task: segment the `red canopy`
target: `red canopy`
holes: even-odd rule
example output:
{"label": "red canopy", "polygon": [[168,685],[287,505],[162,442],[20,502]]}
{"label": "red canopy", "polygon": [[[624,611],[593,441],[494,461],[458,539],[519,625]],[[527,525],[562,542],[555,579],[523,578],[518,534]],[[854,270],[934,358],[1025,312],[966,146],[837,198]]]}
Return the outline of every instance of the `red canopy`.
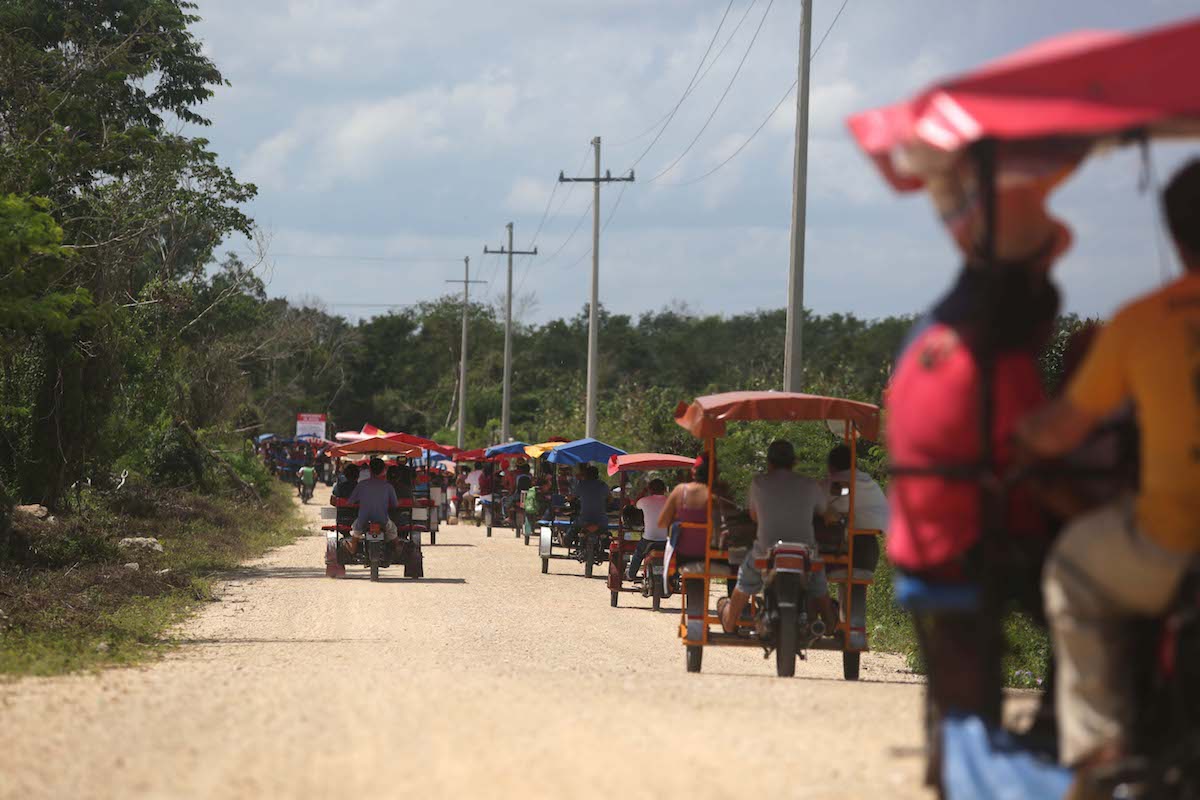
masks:
{"label": "red canopy", "polygon": [[724,435],[727,420],[803,421],[834,420],[852,422],[864,437],[875,440],[879,434],[880,411],[877,406],[862,402],[796,393],[760,391],[746,391],[724,393],[697,398],[691,405],[681,402],[675,411],[675,421],[698,438],[717,437]]}
{"label": "red canopy", "polygon": [[489,461],[493,459],[487,458],[485,454],[486,448],[477,448],[479,449],[460,451],[456,449],[452,456],[454,461],[458,462],[465,461]]}
{"label": "red canopy", "polygon": [[1104,31],[1081,31],[1046,40],[964,75],[939,84],[902,103],[857,114],[847,121],[856,140],[898,191],[919,189],[927,175],[944,170],[966,147],[979,140],[1084,139],[1110,138],[1137,131],[1157,135],[1176,135],[1200,132],[1200,94],[1195,87],[1195,76],[1200,69],[1200,18],[1149,31],[1130,34]]}
{"label": "red canopy", "polygon": [[339,458],[351,455],[372,455],[401,456],[415,458],[422,456],[422,448],[419,446],[395,440],[389,437],[374,437],[347,444],[340,445],[331,449],[330,454]]}
{"label": "red canopy", "polygon": [[613,455],[608,460],[608,475],[614,475],[619,472],[634,471],[645,471],[663,469],[691,469],[694,464],[694,459],[676,455],[657,453],[635,453],[637,454]]}
{"label": "red canopy", "polygon": [[388,434],[384,438],[396,441],[417,446],[427,450],[431,450],[442,454],[452,458],[457,451],[457,448],[447,445],[443,445],[433,440],[411,434],[401,432]]}

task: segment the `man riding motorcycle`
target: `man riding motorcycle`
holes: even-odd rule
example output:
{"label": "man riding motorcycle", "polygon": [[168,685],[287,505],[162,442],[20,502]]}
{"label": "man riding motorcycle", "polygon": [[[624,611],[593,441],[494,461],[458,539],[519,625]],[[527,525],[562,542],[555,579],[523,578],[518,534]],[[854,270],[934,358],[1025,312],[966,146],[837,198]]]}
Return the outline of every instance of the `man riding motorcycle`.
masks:
{"label": "man riding motorcycle", "polygon": [[300,489],[300,495],[305,503],[312,497],[314,488],[317,481],[317,474],[315,469],[310,463],[300,468],[297,473],[297,478]]}
{"label": "man riding motorcycle", "polygon": [[384,527],[386,541],[393,546],[398,539],[398,530],[395,523],[390,520],[389,511],[400,506],[393,486],[385,479],[386,466],[382,459],[372,458],[369,463],[371,476],[355,486],[348,500],[351,505],[357,504],[359,508],[358,514],[352,526],[352,536],[348,543],[349,551],[354,554],[369,525],[378,524]]}
{"label": "man riding motorcycle", "polygon": [[[755,476],[751,484],[748,502],[750,516],[757,524],[757,534],[754,546],[739,568],[736,588],[729,599],[723,598],[717,604],[723,630],[728,633],[737,633],[739,618],[750,599],[764,589],[763,577],[755,565],[755,560],[765,558],[770,548],[778,542],[801,543],[816,546],[813,517],[827,510],[829,499],[825,490],[818,481],[793,473],[796,458],[793,445],[785,440],[777,440],[769,446],[767,454],[768,472]],[[809,577],[809,595],[815,603],[827,628],[833,630],[836,620],[824,573],[815,570]]]}
{"label": "man riding motorcycle", "polygon": [[1080,771],[1082,785],[1089,774],[1126,757],[1135,708],[1121,647],[1141,619],[1161,616],[1175,598],[1183,576],[1200,551],[1200,363],[1200,160],[1194,160],[1175,176],[1162,196],[1167,222],[1186,274],[1172,283],[1123,307],[1101,333],[1062,397],[1023,420],[1017,435],[1030,450],[1043,457],[1060,457],[1080,445],[1102,420],[1132,401],[1141,432],[1141,486],[1137,497],[1125,496],[1078,518],[1064,531],[1050,553],[1043,576],[1045,605],[1059,666],[1056,680],[1061,762]]}

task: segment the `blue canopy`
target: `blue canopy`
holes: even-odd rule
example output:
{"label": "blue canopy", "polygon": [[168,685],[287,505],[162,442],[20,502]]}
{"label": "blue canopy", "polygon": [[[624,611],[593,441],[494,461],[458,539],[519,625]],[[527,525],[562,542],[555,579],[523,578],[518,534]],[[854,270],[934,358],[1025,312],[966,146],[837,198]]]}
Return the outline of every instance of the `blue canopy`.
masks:
{"label": "blue canopy", "polygon": [[551,451],[547,457],[548,462],[559,464],[580,464],[593,462],[606,463],[612,455],[626,455],[627,452],[589,437],[564,444]]}
{"label": "blue canopy", "polygon": [[442,453],[427,449],[423,451],[423,459],[427,462],[451,460],[450,457]]}
{"label": "blue canopy", "polygon": [[260,443],[267,440],[272,439],[276,437],[276,435],[272,433],[265,433],[255,437],[255,441]]}
{"label": "blue canopy", "polygon": [[523,442],[515,441],[504,444],[495,445],[486,449],[485,453],[485,457],[490,458],[497,455],[504,455],[513,454],[524,455],[524,450],[527,445]]}

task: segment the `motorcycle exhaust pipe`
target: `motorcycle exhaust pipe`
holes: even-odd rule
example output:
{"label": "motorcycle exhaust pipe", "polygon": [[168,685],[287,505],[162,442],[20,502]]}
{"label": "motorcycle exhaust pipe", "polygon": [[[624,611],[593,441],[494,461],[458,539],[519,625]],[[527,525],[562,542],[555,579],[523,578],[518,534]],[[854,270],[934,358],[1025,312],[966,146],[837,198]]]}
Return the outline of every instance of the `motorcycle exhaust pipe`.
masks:
{"label": "motorcycle exhaust pipe", "polygon": [[811,623],[810,627],[810,631],[813,636],[818,638],[824,636],[826,632],[826,626],[822,619],[818,618]]}

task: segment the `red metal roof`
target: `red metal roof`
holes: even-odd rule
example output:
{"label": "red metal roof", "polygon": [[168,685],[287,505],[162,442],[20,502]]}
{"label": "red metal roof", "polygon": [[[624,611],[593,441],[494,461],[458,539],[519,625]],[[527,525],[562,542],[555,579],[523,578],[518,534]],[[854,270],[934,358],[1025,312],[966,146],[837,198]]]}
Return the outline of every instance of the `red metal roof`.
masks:
{"label": "red metal roof", "polygon": [[607,471],[610,476],[625,471],[644,471],[662,469],[691,469],[694,463],[694,459],[676,455],[657,453],[635,453],[623,455],[614,455],[609,458]]}
{"label": "red metal roof", "polygon": [[848,421],[854,424],[862,436],[875,440],[879,434],[880,411],[877,406],[862,402],[796,393],[760,391],[744,391],[718,394],[698,398],[690,404],[680,403],[675,412],[675,422],[699,438],[724,436],[727,420],[801,421],[834,420]]}
{"label": "red metal roof", "polygon": [[857,141],[897,191],[920,189],[925,177],[944,168],[947,157],[954,157],[974,142],[986,139],[1013,141],[1045,140],[1048,146],[1062,147],[1062,139],[1092,140],[1143,131],[1156,136],[1200,133],[1200,92],[1196,91],[1194,77],[1200,69],[1200,18],[1144,32],[1080,31],[1045,40],[963,75],[943,81],[904,102],[854,115],[847,122]]}

